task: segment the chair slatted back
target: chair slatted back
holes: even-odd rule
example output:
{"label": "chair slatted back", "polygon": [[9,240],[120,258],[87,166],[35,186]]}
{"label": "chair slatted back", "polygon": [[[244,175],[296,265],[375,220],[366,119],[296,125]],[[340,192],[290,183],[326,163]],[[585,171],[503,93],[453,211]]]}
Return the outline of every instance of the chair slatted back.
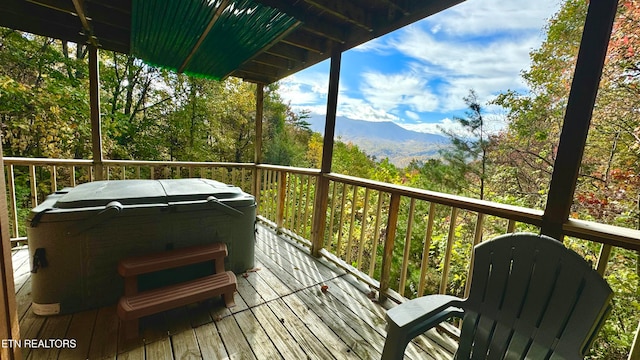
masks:
{"label": "chair slatted back", "polygon": [[552,238],[530,234],[507,234],[481,244],[475,248],[475,262],[470,295],[463,305],[466,311],[461,332],[459,349],[456,355],[456,359],[568,359],[581,358],[588,349],[610,307],[612,292],[607,283],[591,267],[584,259]]}

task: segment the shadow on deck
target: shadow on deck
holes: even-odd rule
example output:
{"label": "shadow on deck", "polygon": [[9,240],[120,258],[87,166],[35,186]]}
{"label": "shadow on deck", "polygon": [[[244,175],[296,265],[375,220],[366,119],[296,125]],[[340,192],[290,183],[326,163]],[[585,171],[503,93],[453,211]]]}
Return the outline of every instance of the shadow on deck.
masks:
{"label": "shadow on deck", "polygon": [[[256,268],[243,276],[239,276],[234,308],[226,309],[220,298],[184,307],[141,319],[141,337],[132,341],[124,341],[119,330],[120,326],[115,305],[73,314],[44,317],[36,315],[31,311],[29,259],[27,248],[13,250],[13,264],[22,339],[46,340],[38,343],[38,347],[22,347],[23,359],[227,359],[379,359],[385,339],[385,308],[369,299],[369,288],[328,261],[311,257],[306,249],[276,234],[269,228],[259,225],[256,246]],[[432,330],[409,345],[405,359],[451,359],[456,343]],[[58,339],[74,340],[75,348],[56,348],[51,341]],[[329,286],[326,292],[321,291],[321,285]]]}

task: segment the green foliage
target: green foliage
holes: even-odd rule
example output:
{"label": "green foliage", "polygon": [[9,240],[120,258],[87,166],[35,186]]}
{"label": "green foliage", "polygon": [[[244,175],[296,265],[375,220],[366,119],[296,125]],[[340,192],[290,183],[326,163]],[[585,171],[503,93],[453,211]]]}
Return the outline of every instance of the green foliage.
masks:
{"label": "green foliage", "polygon": [[[469,177],[469,182],[468,190],[481,199],[485,199],[485,183],[487,179],[487,164],[488,158],[487,153],[489,145],[488,136],[486,132],[485,123],[482,107],[474,90],[470,90],[468,96],[463,98],[468,108],[466,112],[467,118],[453,117],[462,128],[465,134],[459,134],[452,131],[442,130],[448,137],[452,146],[444,149],[440,151],[443,158],[454,171],[465,176]],[[468,183],[464,181],[460,184]]]}

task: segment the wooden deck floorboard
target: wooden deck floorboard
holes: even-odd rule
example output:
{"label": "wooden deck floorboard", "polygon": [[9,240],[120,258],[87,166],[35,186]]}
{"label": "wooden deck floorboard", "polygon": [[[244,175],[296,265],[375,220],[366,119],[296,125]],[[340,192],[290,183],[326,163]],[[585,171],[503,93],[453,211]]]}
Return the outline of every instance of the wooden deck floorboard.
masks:
{"label": "wooden deck floorboard", "polygon": [[[123,338],[114,306],[63,315],[44,317],[36,315],[31,310],[31,292],[30,265],[27,248],[13,251],[14,276],[22,339],[74,339],[77,347],[60,349],[24,348],[23,353],[24,359],[168,359],[356,359],[379,359],[385,337],[385,309],[370,298],[369,288],[326,259],[314,259],[302,245],[281,237],[267,227],[259,226],[255,254],[255,268],[245,274],[237,274],[238,290],[235,295],[236,307],[225,309],[223,299],[217,298],[140,319],[141,337],[130,341]],[[451,359],[451,348],[441,346],[440,335],[434,331],[410,344],[405,359]],[[328,287],[326,293],[321,290],[323,284]]]}

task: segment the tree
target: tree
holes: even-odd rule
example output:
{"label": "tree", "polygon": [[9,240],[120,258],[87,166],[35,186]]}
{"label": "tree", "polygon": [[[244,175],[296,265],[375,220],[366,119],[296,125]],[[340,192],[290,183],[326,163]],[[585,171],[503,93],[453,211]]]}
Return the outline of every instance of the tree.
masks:
{"label": "tree", "polygon": [[471,188],[470,191],[476,194],[481,199],[485,199],[485,183],[487,179],[487,166],[489,141],[481,106],[476,93],[474,90],[470,90],[468,96],[463,98],[468,108],[466,112],[467,118],[453,117],[462,128],[465,133],[461,134],[443,129],[441,130],[449,137],[452,147],[444,149],[440,152],[443,158],[455,172],[471,177],[470,183],[478,189]]}
{"label": "tree", "polygon": [[[517,205],[543,207],[567,101],[588,3],[581,0],[567,0],[549,23],[546,38],[541,47],[531,53],[532,67],[522,74],[531,91],[524,94],[508,91],[498,96],[494,102],[507,110],[508,128],[498,136],[494,160],[502,171],[494,173],[495,191],[503,194],[502,199],[524,202]],[[638,83],[640,72],[637,71],[639,59],[635,51],[640,33],[637,24],[640,19],[638,1],[621,1],[598,94],[577,184],[571,216],[620,226],[637,227],[640,161],[637,132],[640,121]],[[615,254],[610,260],[606,277],[615,292],[613,312],[602,330],[604,339],[597,341],[594,347],[594,358],[626,359],[633,332],[638,323],[638,308],[640,303],[639,280],[636,253],[616,248]],[[600,246],[568,238],[564,243],[587,257],[594,257]]]}

